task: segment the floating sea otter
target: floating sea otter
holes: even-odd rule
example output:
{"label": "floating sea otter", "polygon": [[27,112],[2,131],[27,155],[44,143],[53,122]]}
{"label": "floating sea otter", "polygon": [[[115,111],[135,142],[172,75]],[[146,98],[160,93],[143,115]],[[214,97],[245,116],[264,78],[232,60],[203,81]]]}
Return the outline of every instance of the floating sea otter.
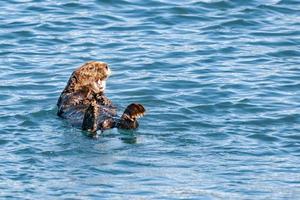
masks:
{"label": "floating sea otter", "polygon": [[116,113],[116,108],[108,98],[104,94],[107,79],[111,73],[110,69],[106,63],[93,61],[85,64],[80,67],[73,72],[65,88],[61,94],[57,102],[58,110],[58,116],[66,119],[71,122],[74,126],[80,127],[84,130],[95,133],[98,130],[104,131],[103,130],[116,127],[123,129],[134,129],[138,127],[137,119],[145,114],[145,108],[140,104],[134,103],[130,104],[125,110],[122,116],[118,117]]}

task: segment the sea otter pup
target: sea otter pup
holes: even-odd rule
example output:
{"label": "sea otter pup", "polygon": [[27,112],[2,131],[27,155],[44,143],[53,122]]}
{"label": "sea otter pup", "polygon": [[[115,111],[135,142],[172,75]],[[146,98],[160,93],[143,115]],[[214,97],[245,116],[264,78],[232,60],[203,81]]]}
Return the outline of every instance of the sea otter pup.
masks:
{"label": "sea otter pup", "polygon": [[80,127],[84,130],[94,133],[98,130],[104,131],[103,130],[116,127],[123,129],[134,129],[138,127],[137,119],[145,114],[145,108],[140,104],[134,103],[130,104],[125,110],[122,116],[118,117],[116,112],[116,108],[108,98],[104,94],[107,79],[111,73],[109,67],[106,63],[93,61],[92,62],[88,62],[75,70],[70,77],[68,82],[65,88],[62,92],[57,102],[58,110],[57,115],[71,122],[74,126]]}

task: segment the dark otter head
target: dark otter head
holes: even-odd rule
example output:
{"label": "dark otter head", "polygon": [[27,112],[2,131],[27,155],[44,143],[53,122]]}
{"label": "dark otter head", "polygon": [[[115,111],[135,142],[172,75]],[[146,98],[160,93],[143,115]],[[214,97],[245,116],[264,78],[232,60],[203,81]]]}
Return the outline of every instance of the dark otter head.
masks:
{"label": "dark otter head", "polygon": [[71,76],[65,89],[64,90],[65,93],[69,93],[76,92],[76,91],[89,89],[95,93],[99,93],[104,92],[106,85],[106,79],[110,76],[111,72],[108,65],[107,64],[103,62],[92,61],[86,63],[74,71]]}

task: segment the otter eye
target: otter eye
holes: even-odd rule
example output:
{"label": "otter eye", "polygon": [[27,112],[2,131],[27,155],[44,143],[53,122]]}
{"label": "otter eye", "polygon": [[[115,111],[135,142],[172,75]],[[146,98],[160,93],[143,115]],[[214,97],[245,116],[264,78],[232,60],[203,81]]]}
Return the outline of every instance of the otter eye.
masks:
{"label": "otter eye", "polygon": [[108,66],[106,64],[105,69],[108,70]]}

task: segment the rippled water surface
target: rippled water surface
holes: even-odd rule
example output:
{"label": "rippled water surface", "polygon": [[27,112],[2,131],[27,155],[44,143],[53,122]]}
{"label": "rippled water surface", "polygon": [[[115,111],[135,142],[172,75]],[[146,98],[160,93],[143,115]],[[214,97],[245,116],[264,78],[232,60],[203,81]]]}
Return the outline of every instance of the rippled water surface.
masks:
{"label": "rippled water surface", "polygon": [[[174,0],[94,0],[79,1],[39,0],[7,0],[0,3],[0,198],[33,199],[232,199],[300,199],[300,6],[299,0],[188,0],[184,1]],[[107,95],[119,108],[120,113],[130,102],[141,102],[147,109],[147,115],[140,120],[140,128],[134,132],[119,132],[115,129],[107,131],[97,139],[91,139],[56,116],[56,101],[73,70],[85,62],[91,60],[105,61],[110,64],[113,74],[108,81]]]}

